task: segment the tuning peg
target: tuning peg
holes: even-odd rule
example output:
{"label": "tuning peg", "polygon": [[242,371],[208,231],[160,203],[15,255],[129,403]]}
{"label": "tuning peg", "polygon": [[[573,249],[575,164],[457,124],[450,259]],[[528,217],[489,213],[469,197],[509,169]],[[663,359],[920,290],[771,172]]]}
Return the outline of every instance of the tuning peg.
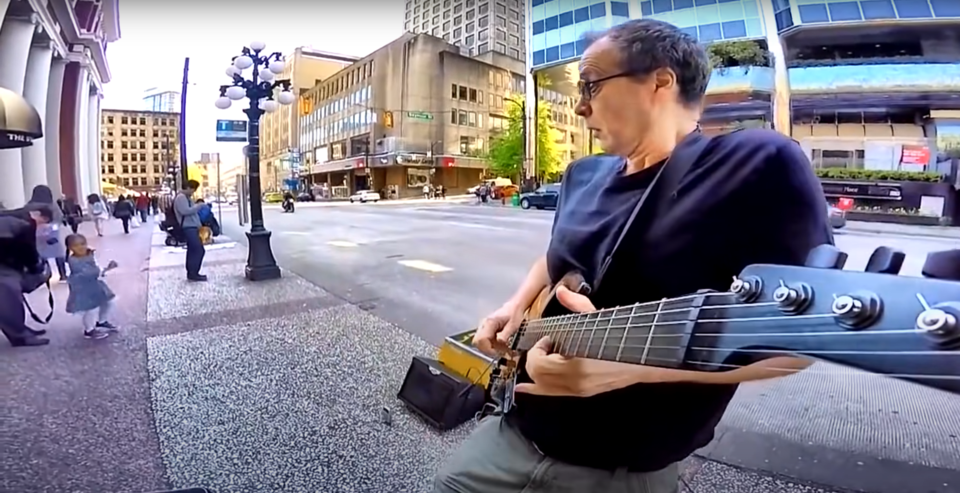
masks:
{"label": "tuning peg", "polygon": [[848,256],[847,254],[836,247],[828,244],[824,244],[816,247],[809,252],[805,265],[812,268],[835,269],[843,269]]}
{"label": "tuning peg", "polygon": [[873,253],[868,261],[865,271],[873,273],[899,274],[905,259],[905,253],[899,250],[884,246],[879,246]]}
{"label": "tuning peg", "polygon": [[955,249],[936,252],[930,252],[927,256],[921,273],[926,277],[956,281],[960,281],[960,250]]}

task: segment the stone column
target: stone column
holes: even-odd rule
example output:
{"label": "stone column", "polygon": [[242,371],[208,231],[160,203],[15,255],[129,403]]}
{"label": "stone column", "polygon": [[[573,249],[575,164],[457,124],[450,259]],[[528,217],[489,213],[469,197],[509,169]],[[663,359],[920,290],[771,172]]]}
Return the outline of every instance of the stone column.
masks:
{"label": "stone column", "polygon": [[[4,20],[0,26],[0,86],[19,94],[23,93],[27,64],[31,43],[36,30],[35,24],[29,20],[9,18]],[[6,149],[0,151],[0,203],[7,208],[15,208],[20,207],[27,201],[23,191],[23,177],[21,163],[21,149]]]}
{"label": "stone column", "polygon": [[91,87],[92,92],[88,95],[88,161],[87,174],[91,189],[90,193],[101,194],[100,171],[100,150],[99,146],[100,138],[100,95]]}
{"label": "stone column", "polygon": [[66,65],[66,60],[56,59],[52,61],[48,80],[44,136],[45,154],[45,163],[47,182],[55,197],[59,198],[63,194],[63,187],[60,172],[60,123],[64,72]]}
{"label": "stone column", "polygon": [[46,158],[46,141],[49,137],[50,125],[47,117],[48,87],[53,51],[49,45],[45,46],[40,45],[31,47],[27,65],[23,94],[25,98],[37,111],[43,119],[43,126],[44,138],[34,141],[33,145],[22,149],[21,153],[23,180],[23,185],[25,197],[30,197],[35,186],[40,185],[49,185],[48,180]]}
{"label": "stone column", "polygon": [[75,151],[76,161],[75,174],[77,178],[77,185],[80,191],[80,197],[86,197],[93,192],[92,188],[89,183],[89,174],[87,170],[89,159],[89,139],[88,135],[89,123],[88,110],[90,85],[88,68],[81,66],[77,95],[76,112],[74,116],[76,123],[77,134]]}

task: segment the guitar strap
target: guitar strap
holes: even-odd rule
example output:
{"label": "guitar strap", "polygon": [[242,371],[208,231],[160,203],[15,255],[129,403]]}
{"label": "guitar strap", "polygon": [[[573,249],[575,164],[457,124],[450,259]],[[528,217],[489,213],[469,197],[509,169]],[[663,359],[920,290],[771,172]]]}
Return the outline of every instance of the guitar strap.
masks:
{"label": "guitar strap", "polygon": [[624,225],[612,249],[606,257],[593,283],[593,292],[598,289],[616,253],[634,225],[641,209],[646,205],[645,214],[649,217],[653,217],[659,209],[666,205],[675,198],[681,181],[692,166],[704,152],[711,139],[703,135],[698,128],[684,139],[677,147],[657,173],[642,194]]}

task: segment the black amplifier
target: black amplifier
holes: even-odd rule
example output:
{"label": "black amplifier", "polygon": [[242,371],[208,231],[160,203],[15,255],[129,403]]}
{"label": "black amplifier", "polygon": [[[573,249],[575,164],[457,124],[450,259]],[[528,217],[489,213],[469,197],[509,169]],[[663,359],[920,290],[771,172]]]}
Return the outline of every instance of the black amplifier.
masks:
{"label": "black amplifier", "polygon": [[455,373],[436,360],[417,356],[412,361],[397,397],[409,408],[438,430],[449,430],[475,417],[483,408],[485,401],[485,391],[482,387]]}

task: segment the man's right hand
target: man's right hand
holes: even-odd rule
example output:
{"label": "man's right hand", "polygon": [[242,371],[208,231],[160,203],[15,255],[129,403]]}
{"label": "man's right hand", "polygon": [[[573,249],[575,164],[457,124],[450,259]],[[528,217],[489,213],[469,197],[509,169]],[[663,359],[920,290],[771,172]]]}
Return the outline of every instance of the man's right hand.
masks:
{"label": "man's right hand", "polygon": [[483,319],[473,338],[473,345],[489,356],[496,356],[509,350],[510,339],[517,331],[524,318],[526,308],[520,308],[515,304],[507,303]]}

